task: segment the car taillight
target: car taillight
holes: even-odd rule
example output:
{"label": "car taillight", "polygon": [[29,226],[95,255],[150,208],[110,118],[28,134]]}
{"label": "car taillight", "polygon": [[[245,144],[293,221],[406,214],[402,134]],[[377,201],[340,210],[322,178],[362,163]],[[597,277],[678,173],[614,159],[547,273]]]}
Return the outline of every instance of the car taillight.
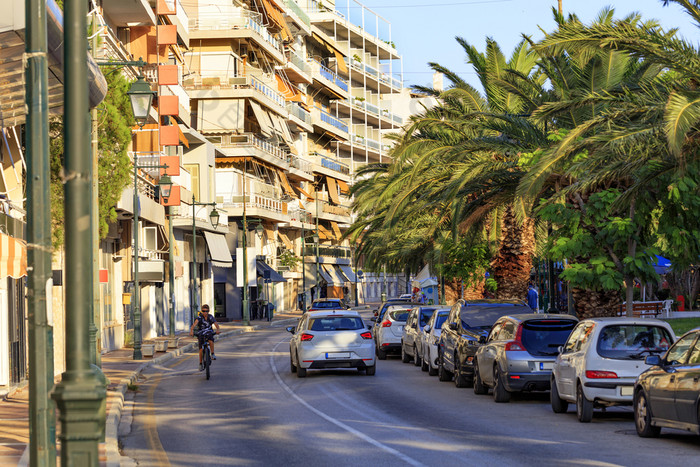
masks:
{"label": "car taillight", "polygon": [[364,339],[372,339],[372,335],[371,332],[364,332],[359,335]]}
{"label": "car taillight", "polygon": [[384,321],[383,321],[381,326],[384,327],[391,327],[391,321],[387,320],[386,320]]}
{"label": "car taillight", "polygon": [[302,333],[300,336],[300,340],[303,341],[309,341],[313,339],[314,335],[306,333]]}
{"label": "car taillight", "polygon": [[585,374],[587,378],[591,379],[610,378],[618,378],[618,376],[615,372],[607,371],[597,371],[587,370]]}
{"label": "car taillight", "polygon": [[525,350],[521,343],[517,341],[510,341],[512,342],[508,342],[505,346],[505,350],[508,351],[523,351]]}

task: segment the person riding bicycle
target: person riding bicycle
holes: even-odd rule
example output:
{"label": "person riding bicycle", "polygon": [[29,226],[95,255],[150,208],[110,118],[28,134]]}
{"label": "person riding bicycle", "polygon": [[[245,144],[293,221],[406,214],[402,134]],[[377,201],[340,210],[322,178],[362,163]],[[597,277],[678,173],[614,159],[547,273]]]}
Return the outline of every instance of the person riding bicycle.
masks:
{"label": "person riding bicycle", "polygon": [[211,359],[216,360],[213,337],[215,333],[211,326],[216,326],[216,334],[220,333],[220,328],[215,318],[209,314],[209,306],[204,303],[200,313],[190,329],[190,336],[193,336],[194,329],[198,326],[199,331],[197,332],[199,352],[199,368],[201,372],[204,368],[203,359],[203,346],[206,339],[209,343],[211,354]]}

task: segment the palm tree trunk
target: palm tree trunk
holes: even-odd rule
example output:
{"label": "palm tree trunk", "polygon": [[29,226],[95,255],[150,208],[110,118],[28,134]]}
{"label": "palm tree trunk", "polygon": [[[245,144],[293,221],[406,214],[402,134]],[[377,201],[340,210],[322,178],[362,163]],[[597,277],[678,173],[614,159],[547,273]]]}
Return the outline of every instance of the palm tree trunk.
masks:
{"label": "palm tree trunk", "polygon": [[614,317],[621,304],[620,294],[618,290],[606,290],[602,291],[573,288],[572,291],[577,318],[582,319],[597,317],[605,317],[607,316]]}
{"label": "palm tree trunk", "polygon": [[495,279],[498,285],[496,297],[500,299],[525,299],[527,295],[528,285],[532,268],[532,260],[535,244],[533,219],[527,217],[521,225],[516,219],[512,207],[507,207],[503,217],[499,251],[497,256],[491,264]]}

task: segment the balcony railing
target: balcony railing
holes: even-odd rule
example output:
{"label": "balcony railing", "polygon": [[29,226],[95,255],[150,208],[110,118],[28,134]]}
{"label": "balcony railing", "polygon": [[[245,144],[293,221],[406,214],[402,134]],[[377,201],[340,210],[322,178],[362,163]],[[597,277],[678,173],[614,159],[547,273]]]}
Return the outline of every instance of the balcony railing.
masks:
{"label": "balcony railing", "polygon": [[285,105],[285,101],[283,96],[272,88],[253,76],[249,76],[250,82],[251,87],[260,93],[264,95],[278,104],[282,107],[286,106]]}
{"label": "balcony railing", "polygon": [[[283,213],[283,202],[277,199],[257,194],[246,193],[245,199],[246,205],[246,209],[260,209],[280,214]],[[243,208],[243,193],[235,193],[231,199],[231,203],[224,203],[225,207],[229,205],[235,208]]]}
{"label": "balcony railing", "polygon": [[402,124],[403,121],[402,118],[393,114],[386,109],[381,109],[377,106],[373,104],[368,103],[355,97],[350,98],[352,99],[346,99],[345,102],[350,105],[358,109],[360,109],[377,116],[382,116],[389,119],[398,124]]}
{"label": "balcony railing", "polygon": [[313,171],[311,163],[295,155],[291,155],[290,164],[293,168],[297,169],[310,175],[312,175]]}
{"label": "balcony railing", "polygon": [[319,72],[322,77],[333,83],[343,90],[347,92],[349,88],[347,81],[336,74],[331,70],[327,67],[316,61],[319,68]]}
{"label": "balcony railing", "polygon": [[371,66],[360,62],[352,58],[346,58],[346,63],[352,68],[373,77],[378,80],[396,89],[401,89],[402,85],[401,81],[386,73],[382,72]]}
{"label": "balcony railing", "polygon": [[304,122],[312,125],[312,118],[311,114],[296,103],[287,103],[287,110],[290,114]]}
{"label": "balcony railing", "polygon": [[0,232],[9,235],[18,239],[26,239],[26,223],[20,219],[15,218],[8,215],[3,212],[0,212]]}
{"label": "balcony railing", "polygon": [[[318,250],[319,256],[329,257],[336,258],[351,258],[351,250],[349,247],[335,246],[325,246],[319,245]],[[305,256],[310,257],[315,257],[316,253],[314,243],[306,243],[304,250]]]}
{"label": "balcony railing", "polygon": [[298,204],[296,199],[291,203],[289,203],[289,207],[290,206],[296,205],[296,208],[289,208],[288,212],[291,221],[297,221],[309,224],[313,222],[313,218],[312,213],[306,210],[298,208]]}
{"label": "balcony railing", "polygon": [[326,123],[345,132],[348,132],[348,125],[341,120],[319,109],[320,119],[321,121]]}
{"label": "balcony railing", "polygon": [[252,134],[245,134],[241,135],[235,135],[229,140],[224,140],[219,145],[222,149],[229,148],[255,148],[264,152],[284,162],[288,161],[288,153],[282,150],[277,146],[261,139]]}
{"label": "balcony railing", "polygon": [[320,153],[314,152],[309,155],[314,156],[319,159],[319,163],[322,167],[341,173],[345,175],[349,175],[350,171],[349,167],[345,164],[338,161],[330,158]]}
{"label": "balcony railing", "polygon": [[286,5],[305,25],[310,28],[311,26],[311,22],[309,17],[306,12],[303,11],[295,1],[291,0],[286,0]]}
{"label": "balcony railing", "polygon": [[285,107],[285,100],[282,94],[276,91],[271,87],[252,75],[246,75],[224,74],[221,75],[211,74],[201,76],[197,76],[185,80],[183,84],[185,88],[191,88],[248,89],[253,89],[262,95],[273,101],[281,107]]}
{"label": "balcony railing", "polygon": [[312,72],[311,67],[309,63],[304,59],[300,56],[294,52],[290,52],[289,61],[293,64],[303,72],[309,74]]}
{"label": "balcony railing", "polygon": [[228,12],[204,12],[200,11],[198,17],[190,19],[190,30],[222,30],[249,29],[255,31],[268,43],[281,52],[282,50],[280,41],[276,37],[272,36],[262,22],[260,14],[249,10],[240,9],[236,9]]}

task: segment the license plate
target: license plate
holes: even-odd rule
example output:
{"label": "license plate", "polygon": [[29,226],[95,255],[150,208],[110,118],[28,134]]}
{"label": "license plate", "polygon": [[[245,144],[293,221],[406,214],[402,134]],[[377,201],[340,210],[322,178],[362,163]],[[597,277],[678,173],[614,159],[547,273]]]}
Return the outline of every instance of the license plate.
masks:
{"label": "license plate", "polygon": [[620,387],[620,395],[623,396],[632,396],[633,394],[633,387],[629,386],[624,386]]}
{"label": "license plate", "polygon": [[554,362],[539,362],[539,369],[543,371],[546,370],[552,370],[554,365]]}
{"label": "license plate", "polygon": [[345,359],[350,358],[350,353],[348,352],[335,352],[333,353],[326,353],[326,359]]}

